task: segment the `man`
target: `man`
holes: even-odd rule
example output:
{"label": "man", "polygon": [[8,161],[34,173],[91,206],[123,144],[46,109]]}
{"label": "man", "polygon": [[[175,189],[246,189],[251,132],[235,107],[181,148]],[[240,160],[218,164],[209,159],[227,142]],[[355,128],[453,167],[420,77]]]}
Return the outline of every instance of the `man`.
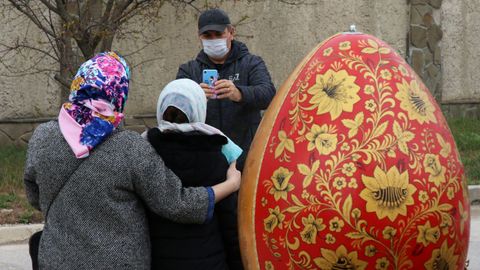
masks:
{"label": "man", "polygon": [[[243,149],[243,153],[237,161],[237,169],[243,170],[245,159],[250,146],[261,119],[260,111],[267,108],[276,92],[269,73],[264,62],[260,57],[250,54],[247,47],[244,43],[234,40],[235,29],[231,24],[228,16],[222,9],[210,9],[201,14],[198,21],[198,32],[203,50],[199,52],[196,59],[181,65],[176,78],[189,78],[199,83],[208,98],[206,123],[219,129]],[[203,69],[218,69],[219,77],[213,88],[202,82],[202,73]]]}

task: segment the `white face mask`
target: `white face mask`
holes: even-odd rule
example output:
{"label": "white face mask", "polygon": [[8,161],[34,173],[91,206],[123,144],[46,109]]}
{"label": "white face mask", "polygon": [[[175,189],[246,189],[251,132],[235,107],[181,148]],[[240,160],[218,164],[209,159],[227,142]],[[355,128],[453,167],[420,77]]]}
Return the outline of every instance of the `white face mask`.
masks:
{"label": "white face mask", "polygon": [[228,39],[224,38],[222,39],[202,40],[203,49],[206,54],[211,57],[215,59],[220,59],[224,57],[228,52],[229,50],[227,46],[227,40]]}

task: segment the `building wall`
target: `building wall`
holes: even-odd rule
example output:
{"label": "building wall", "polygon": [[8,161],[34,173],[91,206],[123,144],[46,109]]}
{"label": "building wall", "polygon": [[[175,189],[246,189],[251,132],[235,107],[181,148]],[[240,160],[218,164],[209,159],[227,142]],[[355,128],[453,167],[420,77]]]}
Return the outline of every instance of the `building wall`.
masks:
{"label": "building wall", "polygon": [[[251,1],[217,0],[208,3],[218,5],[229,13],[233,23],[242,21],[237,27],[237,39],[246,43],[252,53],[259,55],[265,60],[277,89],[308,52],[317,44],[335,33],[347,30],[350,24],[355,24],[358,31],[372,34],[387,42],[405,58],[409,57],[409,33],[411,29],[411,5],[426,4],[439,7],[433,14],[435,22],[443,29],[443,36],[438,45],[441,49],[441,81],[438,87],[443,103],[478,99],[480,79],[476,74],[480,63],[480,54],[474,54],[480,43],[480,29],[476,23],[479,13],[480,0],[451,0],[442,2],[438,0],[343,0],[308,0],[299,5],[288,5],[277,0]],[[126,56],[133,70],[129,100],[126,107],[127,125],[139,130],[145,125],[155,124],[152,118],[144,117],[154,115],[157,98],[164,85],[174,78],[180,64],[194,58],[200,49],[200,43],[197,37],[197,12],[191,8],[182,11],[166,4],[160,12],[158,22],[151,23],[131,22],[128,27],[132,30],[141,30],[141,36],[119,38],[114,44],[114,49]],[[20,143],[27,141],[36,123],[56,116],[61,102],[57,83],[44,72],[35,75],[15,77],[0,76],[0,144],[13,141]],[[37,29],[15,13],[0,17],[0,28],[3,34],[2,41],[7,43],[26,34],[38,43],[46,40]],[[31,64],[48,69],[56,68],[55,63],[48,59],[33,64],[34,54],[11,56],[10,61],[27,69]],[[161,38],[157,42],[138,52],[132,53],[146,45],[146,39]],[[480,115],[477,104],[473,102],[473,114]],[[5,74],[5,69],[0,63],[0,74]],[[21,119],[12,121],[7,119]]]}

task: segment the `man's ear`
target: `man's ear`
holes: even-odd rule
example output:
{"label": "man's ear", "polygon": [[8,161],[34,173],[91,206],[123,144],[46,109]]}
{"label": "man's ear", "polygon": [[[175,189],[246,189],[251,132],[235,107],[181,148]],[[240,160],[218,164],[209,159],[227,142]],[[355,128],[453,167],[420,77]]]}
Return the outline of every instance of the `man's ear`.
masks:
{"label": "man's ear", "polygon": [[234,36],[236,35],[236,29],[232,24],[230,27],[229,25],[229,30],[233,37]]}

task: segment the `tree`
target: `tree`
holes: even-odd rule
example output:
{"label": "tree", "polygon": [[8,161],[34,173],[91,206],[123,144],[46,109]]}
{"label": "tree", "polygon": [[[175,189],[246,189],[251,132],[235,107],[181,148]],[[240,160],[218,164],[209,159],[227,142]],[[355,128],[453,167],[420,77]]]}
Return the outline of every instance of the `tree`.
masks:
{"label": "tree", "polygon": [[[11,53],[20,53],[26,50],[36,52],[38,57],[42,59],[46,57],[58,64],[57,68],[47,70],[54,73],[53,78],[62,85],[62,101],[68,96],[71,79],[82,62],[99,52],[111,50],[114,39],[118,36],[126,36],[132,33],[126,33],[126,24],[136,17],[141,16],[142,20],[157,20],[159,10],[166,2],[178,7],[191,7],[200,12],[200,7],[195,6],[195,0],[6,0],[6,3],[0,4],[0,12],[19,12],[22,18],[32,23],[40,30],[47,40],[46,44],[36,44],[29,39],[28,34],[23,38],[19,38],[10,44],[0,43],[0,62],[8,71],[24,73],[5,63],[3,58]],[[46,70],[35,67],[24,71],[30,74]],[[161,37],[154,37],[147,41],[147,45],[156,42]],[[137,34],[142,32],[137,30]]]}

